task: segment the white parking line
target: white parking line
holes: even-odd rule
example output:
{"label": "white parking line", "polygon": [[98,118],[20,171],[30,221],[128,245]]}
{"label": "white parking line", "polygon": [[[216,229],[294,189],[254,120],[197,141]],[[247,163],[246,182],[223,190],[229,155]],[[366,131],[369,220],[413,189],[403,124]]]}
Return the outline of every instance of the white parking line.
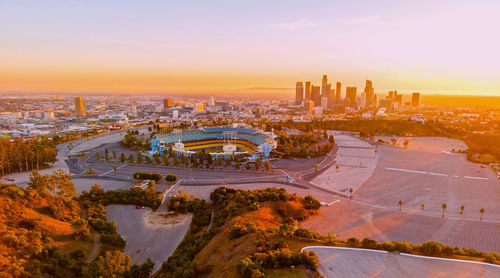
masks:
{"label": "white parking line", "polygon": [[447,174],[443,174],[439,173],[430,172],[427,174],[437,176],[449,176]]}
{"label": "white parking line", "polygon": [[468,176],[464,176],[464,178],[472,179],[487,180],[488,180],[488,178],[482,177],[478,177]]}
{"label": "white parking line", "polygon": [[[115,170],[113,169],[109,170],[109,171],[104,173],[98,176],[103,176]],[[117,170],[126,166],[128,165],[126,164],[125,164],[121,166],[116,168]]]}
{"label": "white parking line", "polygon": [[326,205],[329,206],[330,206],[340,201],[341,200],[337,200],[332,202],[328,204]]}
{"label": "white parking line", "polygon": [[412,170],[403,169],[395,168],[386,168],[387,170],[396,171],[406,172],[410,173],[421,174],[428,174],[428,172]]}
{"label": "white parking line", "polygon": [[[396,168],[384,168],[387,170],[403,172],[409,173],[420,174],[426,174],[436,176],[443,176],[448,177],[449,175],[447,174],[431,172],[420,171],[404,169]],[[471,179],[483,180],[487,180],[490,178],[484,177],[464,176],[462,177],[464,178]],[[460,176],[456,175],[451,175],[451,177],[456,178],[460,178]]]}

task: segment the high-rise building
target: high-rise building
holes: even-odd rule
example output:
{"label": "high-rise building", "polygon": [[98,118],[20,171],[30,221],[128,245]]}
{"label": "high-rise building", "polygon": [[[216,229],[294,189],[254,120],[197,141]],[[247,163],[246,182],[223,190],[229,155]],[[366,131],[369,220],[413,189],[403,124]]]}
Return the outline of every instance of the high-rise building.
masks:
{"label": "high-rise building", "polygon": [[384,108],[387,110],[385,111],[390,111],[392,108],[392,99],[380,99],[379,102],[379,108]]}
{"label": "high-rise building", "polygon": [[412,95],[412,101],[411,103],[412,107],[418,107],[419,105],[419,101],[420,93],[416,92],[413,92]]}
{"label": "high-rise building", "polygon": [[328,103],[329,103],[334,99],[334,95],[332,95],[331,83],[328,83],[326,87],[325,94],[326,95],[322,95],[322,97],[326,97],[328,99]]}
{"label": "high-rise building", "polygon": [[83,98],[81,97],[75,97],[74,100],[75,111],[75,115],[79,116],[83,116],[84,114],[84,107]]}
{"label": "high-rise building", "polygon": [[341,82],[337,82],[336,85],[336,90],[335,88],[336,96],[336,103],[339,104],[340,104],[341,100]]}
{"label": "high-rise building", "polygon": [[389,91],[387,98],[387,99],[391,99],[392,100],[393,99],[394,91]]}
{"label": "high-rise building", "polygon": [[321,104],[320,86],[311,86],[311,100],[313,101],[315,106],[320,106]]}
{"label": "high-rise building", "polygon": [[371,106],[369,105],[375,104],[374,101],[374,90],[373,85],[371,80],[366,80],[365,88],[364,91],[365,97],[365,101],[364,105],[367,106]]}
{"label": "high-rise building", "polygon": [[164,111],[169,108],[173,107],[173,102],[171,98],[165,98],[162,100],[163,106]]}
{"label": "high-rise building", "polygon": [[304,100],[303,104],[304,106],[304,108],[307,112],[312,113],[314,110],[314,102],[311,100]]}
{"label": "high-rise building", "polygon": [[357,87],[346,87],[346,105],[348,105],[350,107],[355,107],[356,105],[356,95]]}
{"label": "high-rise building", "polygon": [[395,93],[393,99],[393,106],[401,107],[402,103],[402,95],[397,95],[395,90]]}
{"label": "high-rise building", "polygon": [[330,93],[330,89],[329,91],[327,87],[328,85],[328,80],[327,75],[323,75],[322,79],[321,90],[321,96],[328,96],[328,94]]}
{"label": "high-rise building", "polygon": [[336,90],[335,89],[331,89],[328,100],[328,109],[332,109],[335,104],[336,104],[335,93]]}
{"label": "high-rise building", "polygon": [[208,105],[211,106],[215,106],[215,100],[213,96],[210,96],[208,101]]}
{"label": "high-rise building", "polygon": [[329,108],[328,107],[328,98],[326,97],[321,97],[321,104],[320,106],[325,109]]}
{"label": "high-rise building", "polygon": [[305,84],[305,94],[304,99],[307,100],[312,100],[311,95],[311,83],[310,81],[306,81]]}
{"label": "high-rise building", "polygon": [[304,98],[303,96],[304,94],[303,82],[297,82],[296,85],[296,92],[295,101],[296,105],[300,105],[302,102]]}

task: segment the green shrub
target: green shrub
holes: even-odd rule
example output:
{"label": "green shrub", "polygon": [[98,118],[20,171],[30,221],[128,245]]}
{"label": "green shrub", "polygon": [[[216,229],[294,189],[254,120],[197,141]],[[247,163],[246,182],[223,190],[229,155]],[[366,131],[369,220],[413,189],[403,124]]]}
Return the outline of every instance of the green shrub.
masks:
{"label": "green shrub", "polygon": [[158,173],[151,173],[141,172],[137,172],[133,174],[133,178],[137,180],[153,180],[157,182],[161,180],[162,178],[162,174]]}
{"label": "green shrub", "polygon": [[166,175],[166,178],[165,178],[167,182],[176,182],[178,178],[175,174],[170,174]]}
{"label": "green shrub", "polygon": [[357,238],[351,237],[352,238],[348,238],[347,243],[350,246],[355,247],[359,245],[359,240]]}
{"label": "green shrub", "polygon": [[361,242],[362,247],[367,248],[375,249],[377,246],[377,241],[369,238],[364,238]]}

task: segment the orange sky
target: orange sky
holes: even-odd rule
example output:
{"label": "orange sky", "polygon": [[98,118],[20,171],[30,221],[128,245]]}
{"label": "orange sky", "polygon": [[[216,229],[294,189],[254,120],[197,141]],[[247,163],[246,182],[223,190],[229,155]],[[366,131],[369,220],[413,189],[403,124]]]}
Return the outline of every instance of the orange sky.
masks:
{"label": "orange sky", "polygon": [[363,87],[365,78],[373,80],[376,94],[395,89],[403,93],[411,92],[477,95],[500,95],[500,38],[498,34],[500,2],[493,0],[482,0],[478,3],[464,0],[378,1],[359,0],[347,1],[308,1],[307,5],[302,1],[289,0],[263,1],[149,1],[145,4],[132,1],[72,1],[59,3],[47,1],[8,1],[0,4],[0,92],[162,92],[190,92],[225,93],[250,87],[293,88],[296,81],[310,81],[319,84],[323,74],[327,74],[331,82],[341,81],[343,85]]}

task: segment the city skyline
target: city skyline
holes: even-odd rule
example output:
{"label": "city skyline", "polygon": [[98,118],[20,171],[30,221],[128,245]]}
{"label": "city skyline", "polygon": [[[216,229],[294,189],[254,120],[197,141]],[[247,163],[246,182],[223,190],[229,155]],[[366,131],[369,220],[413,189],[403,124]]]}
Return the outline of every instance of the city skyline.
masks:
{"label": "city skyline", "polygon": [[347,86],[362,87],[365,79],[374,80],[381,93],[396,88],[405,95],[417,90],[423,94],[500,95],[500,57],[497,53],[500,41],[494,34],[500,22],[495,13],[500,3],[486,0],[479,4],[468,1],[421,1],[356,1],[349,3],[338,1],[311,1],[306,4],[299,1],[282,1],[255,3],[218,1],[207,3],[192,1],[169,3],[150,1],[148,5],[126,2],[71,2],[56,4],[49,1],[33,2],[0,2],[0,29],[2,33],[2,44],[0,72],[0,93],[16,92],[191,93],[230,93],[251,88],[281,88],[293,94],[296,80],[311,80],[318,85],[316,77],[325,74]]}

